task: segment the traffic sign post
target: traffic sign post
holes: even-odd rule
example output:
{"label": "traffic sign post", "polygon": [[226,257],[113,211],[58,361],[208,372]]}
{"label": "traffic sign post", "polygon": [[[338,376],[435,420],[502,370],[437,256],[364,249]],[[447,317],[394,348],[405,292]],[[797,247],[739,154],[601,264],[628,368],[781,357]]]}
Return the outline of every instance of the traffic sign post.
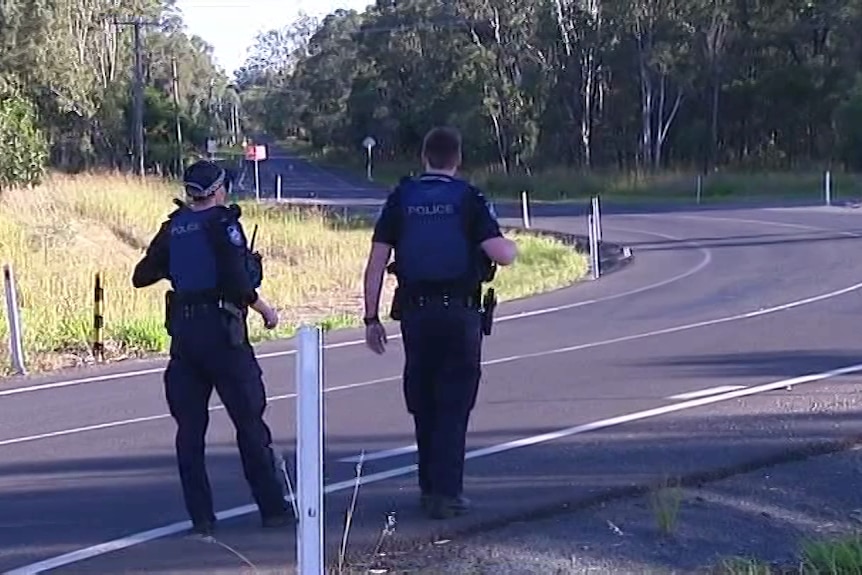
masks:
{"label": "traffic sign post", "polygon": [[266,150],[266,146],[260,145],[250,145],[246,147],[246,160],[254,162],[255,188],[256,198],[260,202],[259,162],[266,159],[267,155]]}
{"label": "traffic sign post", "polygon": [[367,178],[370,182],[372,179],[372,149],[377,145],[376,141],[373,137],[369,136],[363,140],[362,146],[366,149],[367,153]]}
{"label": "traffic sign post", "polygon": [[211,138],[207,140],[207,152],[211,161],[217,152],[217,141]]}

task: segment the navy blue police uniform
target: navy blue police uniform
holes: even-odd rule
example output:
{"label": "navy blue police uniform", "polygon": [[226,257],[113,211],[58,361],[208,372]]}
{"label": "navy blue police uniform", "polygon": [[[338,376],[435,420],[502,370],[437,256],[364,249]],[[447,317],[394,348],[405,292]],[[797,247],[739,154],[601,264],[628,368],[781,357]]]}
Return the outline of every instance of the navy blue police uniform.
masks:
{"label": "navy blue police uniform", "polygon": [[[247,247],[238,206],[214,206],[198,212],[181,203],[163,224],[135,269],[132,280],[135,287],[145,287],[167,278],[173,286],[166,302],[166,326],[171,336],[170,358],[164,377],[166,398],[170,412],[177,424],[176,445],[179,472],[186,506],[196,532],[209,533],[215,523],[211,489],[205,467],[205,435],[209,420],[208,402],[215,388],[236,429],[236,437],[245,476],[266,528],[285,525],[287,512],[282,486],[278,479],[271,444],[271,432],[263,418],[266,401],[261,369],[248,339],[246,323],[247,307],[256,301],[262,271]],[[214,163],[200,162],[186,169],[185,180],[186,190],[191,196],[208,197],[225,181],[225,172]]]}
{"label": "navy blue police uniform", "polygon": [[416,178],[404,178],[388,197],[375,226],[372,240],[394,247],[395,274],[398,281],[398,303],[405,354],[403,389],[407,410],[413,416],[418,450],[418,478],[424,508],[434,516],[445,517],[448,511],[456,513],[465,509],[466,501],[462,496],[466,434],[470,414],[475,405],[481,374],[482,322],[480,308],[482,272],[480,242],[502,235],[492,209],[480,191],[463,180],[438,174],[424,174]]}

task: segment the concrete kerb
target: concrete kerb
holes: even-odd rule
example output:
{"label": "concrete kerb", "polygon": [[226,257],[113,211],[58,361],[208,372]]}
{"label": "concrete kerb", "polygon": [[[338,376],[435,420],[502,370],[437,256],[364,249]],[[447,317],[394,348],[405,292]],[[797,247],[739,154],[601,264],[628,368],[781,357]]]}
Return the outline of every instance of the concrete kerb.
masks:
{"label": "concrete kerb", "polygon": [[[500,512],[486,519],[473,519],[468,515],[460,525],[442,526],[428,536],[394,543],[390,540],[386,547],[386,557],[378,556],[374,562],[374,568],[397,568],[398,557],[436,547],[437,541],[453,541],[457,538],[465,538],[496,530],[518,523],[542,520],[591,508],[597,505],[646,495],[662,486],[662,480],[656,472],[656,479],[647,479],[626,486],[610,487],[597,493],[575,498],[559,496],[549,498],[541,505],[513,512]],[[733,464],[680,474],[675,477],[675,484],[683,488],[698,488],[736,476],[787,464],[802,462],[814,458],[862,448],[862,435],[854,435],[843,439],[811,441],[791,448],[780,449],[771,454],[749,459]],[[368,563],[368,555],[356,556],[348,554],[348,565],[364,565]]]}
{"label": "concrete kerb", "polygon": [[[621,269],[634,261],[633,250],[628,246],[611,242],[602,241],[599,245],[599,256],[602,275]],[[521,234],[554,239],[572,248],[577,252],[583,254],[589,254],[589,237],[565,232],[532,228],[528,229],[521,226],[500,226],[505,231],[517,232]]]}

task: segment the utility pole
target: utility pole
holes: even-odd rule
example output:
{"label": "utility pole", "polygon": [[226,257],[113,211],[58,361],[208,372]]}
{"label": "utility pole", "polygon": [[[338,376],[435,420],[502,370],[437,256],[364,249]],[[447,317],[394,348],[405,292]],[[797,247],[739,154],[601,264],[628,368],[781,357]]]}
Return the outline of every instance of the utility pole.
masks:
{"label": "utility pole", "polygon": [[120,26],[132,26],[134,33],[134,73],[135,77],[133,95],[133,127],[132,131],[135,151],[135,163],[134,168],[136,175],[144,176],[144,127],[143,123],[144,109],[144,93],[141,30],[143,26],[158,26],[159,22],[144,21],[139,17],[132,20],[114,20],[114,24]]}
{"label": "utility pole", "polygon": [[179,80],[178,75],[176,58],[173,56],[171,60],[172,70],[173,94],[175,113],[176,134],[177,146],[177,177],[181,177],[184,169],[183,152],[183,142],[180,118]]}

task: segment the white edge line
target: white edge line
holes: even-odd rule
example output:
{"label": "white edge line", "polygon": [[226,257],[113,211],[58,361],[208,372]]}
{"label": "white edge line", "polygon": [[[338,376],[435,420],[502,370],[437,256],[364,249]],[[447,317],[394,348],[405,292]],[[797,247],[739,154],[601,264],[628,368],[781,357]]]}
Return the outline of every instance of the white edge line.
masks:
{"label": "white edge line", "polygon": [[[627,297],[660,288],[684,279],[701,271],[711,263],[712,257],[710,251],[695,242],[685,242],[697,247],[705,255],[697,265],[682,273],[652,284],[613,295],[535,310],[522,312],[495,318],[495,324],[515,320],[536,317]],[[0,391],[0,397],[61,388],[90,383],[102,382],[148,375],[164,372],[165,367],[159,367],[113,374],[101,375],[14,388]],[[615,229],[673,240],[685,241],[679,238],[665,234],[625,228],[616,228],[605,225],[605,229]],[[295,355],[296,349],[282,351],[256,354],[258,360],[276,358]],[[344,342],[324,345],[325,350],[345,348],[364,344],[366,340],[352,340]],[[400,332],[389,336],[390,340],[401,339]]]}
{"label": "white edge line", "polygon": [[349,463],[358,463],[360,460],[365,461],[371,461],[385,459],[415,452],[418,448],[415,443],[410,445],[371,453],[364,456],[360,455],[342,458],[337,460],[338,462]]}
{"label": "white edge line", "polygon": [[[70,435],[90,431],[117,427],[171,418],[170,414],[159,414],[150,416],[114,421],[33,435],[0,440],[0,447],[45,439]],[[401,376],[393,376],[384,378],[380,378],[324,389],[324,393],[328,393],[364,387],[395,380]],[[297,393],[289,393],[275,396],[267,397],[268,402],[295,398]],[[225,410],[224,405],[220,404],[208,408],[209,413]]]}
{"label": "white edge line", "polygon": [[[786,228],[829,233],[847,237],[862,238],[862,234],[845,230],[825,228],[820,227],[788,222],[779,222],[767,220],[713,216],[709,216],[689,214],[669,214],[667,217],[682,219],[701,220],[710,220],[718,222],[729,222],[762,225],[768,225]],[[730,240],[734,238],[715,238],[719,240],[725,239]]]}
{"label": "white edge line", "polygon": [[674,400],[686,400],[699,398],[717,394],[746,388],[748,386],[734,385],[726,385],[724,386],[718,386],[669,396],[667,399]]}
{"label": "white edge line", "polygon": [[[560,348],[509,356],[483,361],[481,366],[490,366],[535,358],[568,353],[659,336],[677,333],[694,329],[749,319],[784,311],[836,297],[859,290],[862,286],[862,282],[838,290],[760,310],[650,331]],[[0,447],[4,446],[53,437],[63,436],[92,430],[123,426],[135,423],[167,418],[168,414],[110,422],[79,428],[49,432],[37,435],[0,440]],[[396,375],[324,389],[324,393],[356,389],[398,380],[402,375]],[[295,398],[296,393],[267,397],[268,401]],[[221,410],[223,406],[210,407],[210,411]]]}
{"label": "white edge line", "polygon": [[[466,455],[466,459],[474,459],[598,430],[729,400],[783,388],[816,382],[862,371],[862,364],[856,364],[829,371],[801,376],[733,391],[710,397],[696,399],[614,417],[470,451]],[[29,575],[81,561],[182,532],[191,526],[188,520],[141,532],[23,566],[8,572],[4,575]],[[410,474],[416,470],[415,464],[363,476],[358,481],[360,486]],[[216,513],[218,518],[223,519],[245,515],[256,511],[256,505],[245,505]],[[352,488],[358,482],[355,478],[326,486],[324,493],[328,494]]]}

